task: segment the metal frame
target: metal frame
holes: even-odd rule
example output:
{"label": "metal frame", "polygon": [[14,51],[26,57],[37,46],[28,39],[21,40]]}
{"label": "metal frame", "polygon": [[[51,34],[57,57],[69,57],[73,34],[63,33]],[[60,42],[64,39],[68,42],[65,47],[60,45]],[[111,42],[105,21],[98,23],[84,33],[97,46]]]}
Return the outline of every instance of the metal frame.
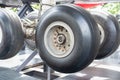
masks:
{"label": "metal frame", "polygon": [[[18,15],[21,19],[22,18],[25,16],[27,11],[32,12],[33,11],[33,7],[32,9],[31,4],[32,0],[22,0],[23,4],[24,4],[20,9],[18,13]],[[18,72],[19,72],[23,69],[24,69],[27,64],[33,59],[38,52],[39,51],[35,50],[22,64],[15,70]],[[52,72],[54,71],[49,68],[51,67],[48,67],[44,62],[44,68],[43,69],[46,74],[47,72],[47,80],[51,80],[51,72]],[[38,3],[39,3],[39,0],[34,1]],[[30,2],[29,3],[29,1],[30,1]]]}
{"label": "metal frame", "polygon": [[33,9],[30,4],[31,3],[28,2],[24,3],[24,4],[20,9],[18,13],[18,16],[21,18],[23,18],[26,14],[27,11],[32,12],[33,10]]}
{"label": "metal frame", "polygon": [[[38,51],[36,50],[23,62],[16,70],[16,72],[18,72],[22,71],[29,62],[37,55]],[[44,73],[47,73],[47,80],[51,80],[51,73],[54,71],[52,69],[45,64],[44,67]]]}
{"label": "metal frame", "polygon": [[16,72],[20,72],[29,62],[33,59],[38,52],[39,51],[35,50],[23,63],[16,69]]}

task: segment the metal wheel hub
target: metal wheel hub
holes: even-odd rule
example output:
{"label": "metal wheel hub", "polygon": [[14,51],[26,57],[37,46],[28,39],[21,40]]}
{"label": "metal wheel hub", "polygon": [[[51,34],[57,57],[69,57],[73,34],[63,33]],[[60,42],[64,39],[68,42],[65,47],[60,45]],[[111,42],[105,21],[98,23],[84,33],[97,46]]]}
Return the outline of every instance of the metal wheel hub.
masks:
{"label": "metal wheel hub", "polygon": [[57,43],[60,45],[64,44],[66,40],[66,38],[64,34],[61,34],[57,36]]}
{"label": "metal wheel hub", "polygon": [[45,32],[44,39],[45,46],[50,54],[55,57],[61,58],[64,57],[68,56],[72,50],[74,45],[74,36],[72,31],[70,27],[70,26],[65,23],[60,21],[56,21],[56,22],[51,23],[47,28]]}
{"label": "metal wheel hub", "polygon": [[100,24],[98,24],[98,26],[100,33],[100,44],[102,44],[104,40],[105,36],[105,34],[104,30]]}

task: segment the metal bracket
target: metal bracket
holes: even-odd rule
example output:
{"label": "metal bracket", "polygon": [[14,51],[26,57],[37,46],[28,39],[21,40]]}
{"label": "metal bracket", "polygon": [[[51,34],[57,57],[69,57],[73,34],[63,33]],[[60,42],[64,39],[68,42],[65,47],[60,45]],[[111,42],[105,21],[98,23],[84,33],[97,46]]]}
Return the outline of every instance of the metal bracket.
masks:
{"label": "metal bracket", "polygon": [[48,67],[47,76],[47,80],[51,80],[51,69],[52,68]]}
{"label": "metal bracket", "polygon": [[25,3],[21,8],[18,13],[18,16],[21,18],[23,18],[25,15],[27,11],[31,11],[29,12],[33,11],[32,7],[31,7],[30,3]]}
{"label": "metal bracket", "polygon": [[[16,69],[16,72],[20,72],[23,68],[24,70],[24,68],[35,56],[38,52],[39,51],[35,50],[23,63]],[[47,66],[45,67],[44,65],[44,70],[47,69],[45,72],[47,73],[47,80],[51,80],[51,75],[52,71],[50,67],[45,64]]]}
{"label": "metal bracket", "polygon": [[16,72],[20,72],[29,62],[33,59],[38,52],[39,51],[35,50],[23,63],[16,69]]}

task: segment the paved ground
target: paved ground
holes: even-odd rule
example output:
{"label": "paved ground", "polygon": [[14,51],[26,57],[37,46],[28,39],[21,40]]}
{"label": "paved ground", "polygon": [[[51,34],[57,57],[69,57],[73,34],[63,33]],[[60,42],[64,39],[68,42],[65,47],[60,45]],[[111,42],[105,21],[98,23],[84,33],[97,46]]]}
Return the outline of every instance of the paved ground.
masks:
{"label": "paved ground", "polygon": [[[115,54],[107,58],[100,61],[94,61],[90,66],[83,70],[77,73],[71,74],[63,74],[56,72],[56,75],[57,73],[60,77],[61,75],[61,79],[60,78],[55,80],[118,80],[120,79],[120,63],[119,65],[120,61],[120,48],[114,53]],[[10,59],[4,60],[0,60],[0,67],[4,67],[11,68],[15,69],[16,66],[16,68],[23,63],[26,58],[27,60],[27,57],[33,52],[27,48],[25,49],[27,50],[19,52],[18,55],[17,55],[14,57]],[[33,64],[37,62],[41,62],[40,56],[38,55],[36,55],[33,60],[30,60],[32,61],[28,64]],[[37,70],[40,70],[40,68],[37,68]]]}
{"label": "paved ground", "polygon": [[[15,56],[15,57],[5,60],[0,60],[0,67],[8,67],[9,68],[17,66],[23,63],[25,59],[27,59],[29,56],[33,51],[32,51],[27,48],[25,49],[27,50],[19,52],[18,55]],[[113,55],[105,59],[99,61],[102,62],[112,65],[120,65],[120,47]],[[33,64],[34,63],[42,61],[41,60],[39,55],[36,55],[34,59],[33,58],[29,64]]]}
{"label": "paved ground", "polygon": [[[27,48],[25,51],[21,51],[18,53],[19,54],[14,57],[9,59],[4,60],[0,60],[0,67],[4,67],[11,68],[21,65],[32,53],[34,51],[32,51]],[[40,56],[37,54],[31,61],[31,63],[30,61],[28,65],[33,64],[39,62],[41,62]]]}

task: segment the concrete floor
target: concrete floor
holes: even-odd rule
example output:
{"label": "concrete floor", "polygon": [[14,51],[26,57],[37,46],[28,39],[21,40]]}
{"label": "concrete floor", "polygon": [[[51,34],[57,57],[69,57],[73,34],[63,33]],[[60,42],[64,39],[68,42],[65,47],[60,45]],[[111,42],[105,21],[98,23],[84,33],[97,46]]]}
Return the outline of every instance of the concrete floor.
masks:
{"label": "concrete floor", "polygon": [[[120,51],[120,47],[114,54],[114,55],[111,56],[106,59],[104,59],[100,61],[95,61],[88,67],[81,71],[77,73],[71,74],[65,74],[57,72],[54,73],[57,74],[61,77],[60,78],[55,80],[71,80],[69,79],[74,80],[119,80],[120,78],[120,67],[119,60],[120,62],[120,57],[118,56]],[[27,59],[27,57],[33,52],[27,48],[25,49],[27,50],[19,52],[18,55],[17,55],[14,57],[10,59],[4,60],[0,60],[0,67],[2,67],[13,68],[14,70],[20,65],[24,62],[25,59]],[[40,55],[36,55],[34,59],[32,60],[31,61],[29,64],[33,64],[37,62],[41,62],[42,61],[39,56]],[[38,68],[35,69],[35,68],[32,70],[36,70],[40,71],[40,70],[39,66]]]}
{"label": "concrete floor", "polygon": [[[19,65],[23,63],[25,59],[26,60],[28,58],[33,51],[29,50],[31,49],[25,48],[25,51],[21,51],[18,53],[19,54],[14,57],[9,59],[4,60],[0,60],[0,65],[1,63],[0,67],[6,67],[11,68]],[[106,63],[106,64],[119,66],[120,64],[120,47],[119,47],[114,54],[107,58],[100,60],[99,61],[99,62]],[[29,64],[33,64],[37,62],[41,62],[42,61],[38,53],[34,58],[34,60],[33,58]]]}
{"label": "concrete floor", "polygon": [[[15,67],[20,65],[31,55],[33,51],[29,50],[31,49],[26,48],[25,51],[20,51],[17,55],[12,58],[4,60],[0,60],[0,65],[1,63],[0,67],[14,68]],[[42,61],[39,55],[38,54],[27,64],[29,65],[40,62]]]}

